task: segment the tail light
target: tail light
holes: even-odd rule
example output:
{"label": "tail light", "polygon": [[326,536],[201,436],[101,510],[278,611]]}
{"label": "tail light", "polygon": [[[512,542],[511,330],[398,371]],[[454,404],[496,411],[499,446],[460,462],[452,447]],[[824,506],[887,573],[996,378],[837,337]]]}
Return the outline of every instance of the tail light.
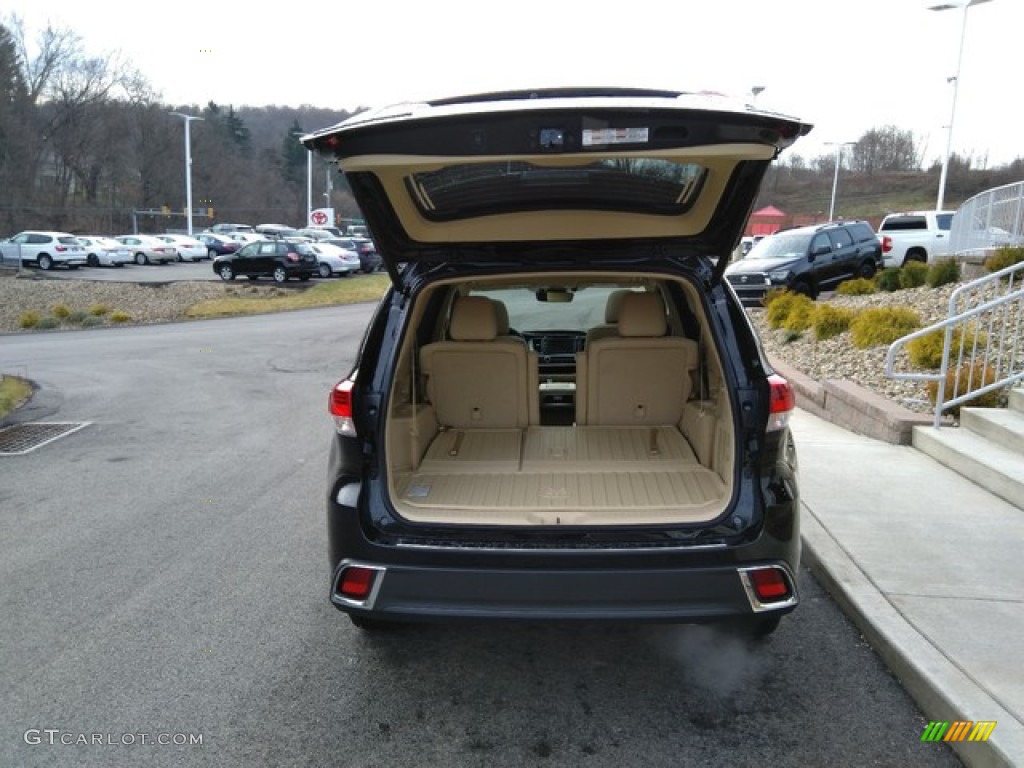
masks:
{"label": "tail light", "polygon": [[756,612],[776,609],[796,604],[797,597],[792,578],[788,570],[778,565],[765,565],[738,569],[740,579],[752,608]]}
{"label": "tail light", "polygon": [[795,393],[787,380],[777,374],[773,374],[768,377],[770,389],[770,398],[769,419],[767,427],[768,432],[781,430],[788,426],[790,416],[795,408]]}
{"label": "tail light", "polygon": [[371,594],[379,569],[360,566],[349,566],[343,570],[338,579],[335,591],[339,596],[348,600],[360,602],[365,601]]}
{"label": "tail light", "polygon": [[354,380],[346,379],[338,383],[332,390],[329,397],[329,412],[334,419],[336,431],[341,435],[352,437],[357,436],[353,418],[353,411],[352,392],[354,388]]}
{"label": "tail light", "polygon": [[287,253],[286,258],[289,262],[297,262],[300,260],[300,256],[295,252],[291,251]]}
{"label": "tail light", "polygon": [[882,252],[887,253],[891,251],[893,247],[893,242],[891,237],[887,236],[883,236],[881,242]]}
{"label": "tail light", "polygon": [[55,250],[62,253],[68,250],[68,247],[59,245],[55,247]]}

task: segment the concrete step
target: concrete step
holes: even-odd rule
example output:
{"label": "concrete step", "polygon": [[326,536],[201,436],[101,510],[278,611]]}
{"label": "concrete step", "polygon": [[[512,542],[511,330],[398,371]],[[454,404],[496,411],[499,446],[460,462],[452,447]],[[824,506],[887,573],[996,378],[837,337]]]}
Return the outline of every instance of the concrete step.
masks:
{"label": "concrete step", "polygon": [[1024,388],[1018,387],[1010,391],[1009,400],[1009,409],[1019,412],[1024,413]]}
{"label": "concrete step", "polygon": [[927,426],[916,426],[913,430],[913,446],[982,487],[1024,511],[1024,454],[996,443],[968,429],[951,427],[938,428]]}
{"label": "concrete step", "polygon": [[967,429],[1017,453],[1024,456],[1024,411],[1012,410],[1008,408],[977,408],[967,407],[960,410],[960,429]]}

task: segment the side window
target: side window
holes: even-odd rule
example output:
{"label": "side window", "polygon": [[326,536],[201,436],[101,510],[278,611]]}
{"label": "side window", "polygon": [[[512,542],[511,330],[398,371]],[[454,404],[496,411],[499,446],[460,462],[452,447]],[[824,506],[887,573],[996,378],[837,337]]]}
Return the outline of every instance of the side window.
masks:
{"label": "side window", "polygon": [[20,244],[24,244],[29,242],[29,235],[25,234],[21,234],[11,239],[12,243]]}
{"label": "side window", "polygon": [[33,234],[29,236],[27,242],[30,244],[45,244],[50,242],[50,237],[45,235],[37,234]]}
{"label": "side window", "polygon": [[954,214],[936,214],[936,220],[937,226],[940,230],[947,231],[951,230],[951,227]]}
{"label": "side window", "polygon": [[815,236],[812,240],[810,246],[810,253],[813,255],[818,255],[828,253],[832,250],[832,246],[827,234],[822,233]]}
{"label": "side window", "polygon": [[828,233],[832,241],[833,247],[837,250],[844,248],[847,248],[853,245],[853,239],[849,232],[845,229],[838,229]]}

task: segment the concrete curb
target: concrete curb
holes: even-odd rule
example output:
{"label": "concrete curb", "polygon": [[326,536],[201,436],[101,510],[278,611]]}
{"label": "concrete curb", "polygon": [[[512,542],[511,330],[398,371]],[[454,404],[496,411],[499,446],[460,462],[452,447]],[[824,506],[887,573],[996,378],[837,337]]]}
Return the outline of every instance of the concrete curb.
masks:
{"label": "concrete curb", "polygon": [[1010,768],[1018,764],[1012,756],[1024,755],[1024,730],[1013,716],[972,679],[951,659],[938,650],[885,596],[823,526],[810,508],[804,502],[801,523],[805,562],[846,615],[850,618],[929,719],[944,721],[972,720],[972,713],[982,712],[999,723],[986,742],[948,742],[965,764],[974,768]]}
{"label": "concrete curb", "polygon": [[798,407],[818,417],[856,433],[892,444],[912,445],[913,427],[919,425],[929,426],[933,421],[931,416],[913,412],[876,393],[844,380],[827,380],[819,382],[786,363],[771,359],[771,364],[775,371],[788,380],[795,390]]}

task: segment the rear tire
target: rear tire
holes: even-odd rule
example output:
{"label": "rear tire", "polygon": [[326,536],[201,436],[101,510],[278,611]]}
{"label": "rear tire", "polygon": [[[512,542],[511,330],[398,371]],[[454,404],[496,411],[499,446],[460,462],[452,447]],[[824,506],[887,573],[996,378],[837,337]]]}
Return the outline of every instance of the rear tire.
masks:
{"label": "rear tire", "polygon": [[39,268],[45,271],[50,271],[53,267],[53,261],[51,257],[47,254],[43,254],[38,257],[37,262]]}
{"label": "rear tire", "polygon": [[99,261],[98,257],[94,254],[89,254],[87,257],[87,263],[89,267],[99,267]]}
{"label": "rear tire", "polygon": [[287,282],[287,273],[284,268],[278,267],[273,270],[272,277],[275,283],[282,284]]}
{"label": "rear tire", "polygon": [[149,264],[149,260],[145,253],[140,252],[136,253],[134,258],[136,264],[141,266]]}
{"label": "rear tire", "polygon": [[368,632],[377,632],[393,630],[400,626],[398,623],[363,617],[349,614],[349,618],[352,624],[359,629]]}

